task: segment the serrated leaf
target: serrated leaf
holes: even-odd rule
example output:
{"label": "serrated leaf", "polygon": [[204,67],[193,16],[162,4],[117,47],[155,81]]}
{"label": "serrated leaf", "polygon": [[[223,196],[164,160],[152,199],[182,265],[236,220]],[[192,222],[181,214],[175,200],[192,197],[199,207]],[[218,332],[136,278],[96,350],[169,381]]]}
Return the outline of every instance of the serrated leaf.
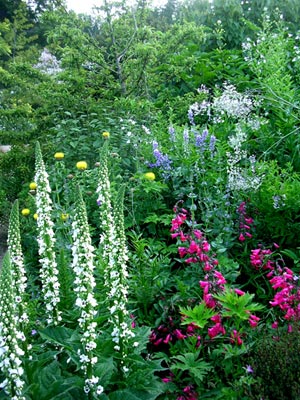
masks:
{"label": "serrated leaf", "polygon": [[200,304],[196,306],[193,308],[188,307],[186,308],[180,308],[180,313],[185,317],[183,321],[182,320],[182,324],[186,325],[192,323],[196,324],[199,327],[203,329],[210,319],[215,313],[215,311],[211,309],[208,308],[204,303],[200,303]]}

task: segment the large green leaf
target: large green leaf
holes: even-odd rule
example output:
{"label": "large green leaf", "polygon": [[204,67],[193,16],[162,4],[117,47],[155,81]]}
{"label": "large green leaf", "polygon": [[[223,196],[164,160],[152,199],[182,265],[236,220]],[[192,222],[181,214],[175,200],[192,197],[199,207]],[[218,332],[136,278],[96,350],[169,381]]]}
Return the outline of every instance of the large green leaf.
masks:
{"label": "large green leaf", "polygon": [[99,381],[101,385],[105,387],[109,382],[111,378],[111,377],[115,370],[115,366],[112,357],[104,359],[100,359],[96,365],[95,366],[95,376],[99,377]]}
{"label": "large green leaf", "polygon": [[123,389],[125,390],[120,390],[110,394],[109,397],[110,400],[155,400],[158,396],[161,393],[151,393],[147,391],[138,390],[132,389]]}
{"label": "large green leaf", "polygon": [[199,359],[199,352],[194,353],[187,353],[183,355],[179,355],[172,358],[177,362],[171,366],[171,370],[173,371],[177,370],[186,371],[194,378],[196,382],[200,384],[208,373],[212,368],[211,364]]}
{"label": "large green leaf", "polygon": [[57,345],[63,346],[65,348],[69,350],[73,350],[73,348],[72,344],[79,342],[80,340],[79,336],[77,332],[71,329],[64,327],[58,326],[56,327],[48,327],[45,329],[39,332],[42,338],[53,343]]}

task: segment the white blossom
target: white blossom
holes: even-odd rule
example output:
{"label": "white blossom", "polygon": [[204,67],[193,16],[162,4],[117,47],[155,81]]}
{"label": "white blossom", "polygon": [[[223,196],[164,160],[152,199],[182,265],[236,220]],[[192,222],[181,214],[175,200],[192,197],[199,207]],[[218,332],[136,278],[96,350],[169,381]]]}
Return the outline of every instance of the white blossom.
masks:
{"label": "white blossom", "polygon": [[50,52],[47,48],[44,48],[40,56],[38,63],[34,65],[34,69],[35,68],[48,75],[53,76],[54,76],[63,71],[61,67],[61,64],[59,60],[52,54]]}
{"label": "white blossom", "polygon": [[107,304],[110,315],[109,321],[112,326],[112,341],[116,344],[115,351],[121,351],[122,360],[126,359],[127,355],[129,340],[135,336],[132,330],[130,321],[128,317],[127,305],[128,301],[127,297],[128,291],[127,277],[128,275],[127,268],[128,252],[127,248],[123,222],[123,199],[121,194],[113,206],[111,200],[110,184],[108,171],[107,158],[107,148],[104,148],[99,173],[99,182],[97,190],[100,213],[101,229],[101,235],[100,239],[101,247],[101,251],[100,256],[103,261],[104,285],[107,290]]}
{"label": "white blossom", "polygon": [[36,194],[36,203],[38,218],[37,220],[38,232],[37,242],[39,247],[38,251],[40,256],[39,260],[41,267],[40,272],[40,276],[42,284],[42,293],[46,306],[46,320],[48,324],[56,324],[61,320],[61,316],[57,306],[60,301],[58,275],[59,274],[56,261],[54,229],[54,225],[51,219],[52,201],[50,197],[51,191],[47,173],[45,168],[39,143],[37,143],[36,150],[36,164],[35,181],[37,185]]}
{"label": "white blossom", "polygon": [[[72,268],[76,276],[74,283],[74,290],[76,294],[76,299],[75,304],[81,311],[78,321],[81,332],[81,342],[83,346],[83,353],[80,352],[80,358],[81,368],[86,375],[91,371],[93,366],[97,361],[97,357],[93,356],[93,350],[96,349],[96,337],[97,323],[93,320],[96,314],[97,304],[93,291],[96,284],[94,276],[94,247],[92,247],[85,205],[80,191],[78,188],[77,199],[72,226],[72,235],[73,239],[72,254]],[[86,393],[97,391],[95,387],[99,379],[92,376],[86,378],[84,389]]]}

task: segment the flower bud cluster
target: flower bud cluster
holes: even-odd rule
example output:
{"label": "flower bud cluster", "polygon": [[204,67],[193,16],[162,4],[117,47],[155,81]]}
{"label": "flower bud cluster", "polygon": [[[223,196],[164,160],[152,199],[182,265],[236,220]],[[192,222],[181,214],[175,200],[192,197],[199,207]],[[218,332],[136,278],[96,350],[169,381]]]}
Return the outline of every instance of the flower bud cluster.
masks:
{"label": "flower bud cluster", "polygon": [[251,230],[253,226],[254,221],[253,218],[252,218],[247,215],[246,206],[246,202],[241,202],[237,210],[237,211],[239,215],[239,241],[243,242],[247,239],[253,238],[252,237],[252,233],[250,233]]}

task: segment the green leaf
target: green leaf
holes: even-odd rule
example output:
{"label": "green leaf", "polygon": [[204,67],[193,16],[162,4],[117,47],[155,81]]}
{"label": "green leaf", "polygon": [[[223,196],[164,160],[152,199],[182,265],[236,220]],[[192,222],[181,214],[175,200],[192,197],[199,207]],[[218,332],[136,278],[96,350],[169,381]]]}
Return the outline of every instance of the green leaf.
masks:
{"label": "green leaf", "polygon": [[179,370],[184,371],[188,371],[190,375],[194,378],[197,383],[199,383],[203,381],[205,377],[212,368],[210,364],[205,361],[199,359],[199,351],[195,353],[188,353],[171,358],[177,362],[171,366],[171,370],[174,371]]}
{"label": "green leaf", "polygon": [[222,294],[213,296],[221,303],[223,309],[222,310],[222,317],[237,317],[242,320],[246,320],[249,319],[249,314],[253,312],[262,310],[264,308],[261,304],[253,303],[252,301],[254,294],[245,293],[244,295],[239,295],[233,290],[227,287]]}
{"label": "green leaf", "polygon": [[51,342],[57,345],[63,346],[65,348],[69,350],[73,350],[73,346],[70,344],[72,343],[80,341],[80,339],[76,331],[73,330],[65,327],[58,326],[56,327],[49,327],[39,332],[42,338]]}
{"label": "green leaf", "polygon": [[180,307],[180,313],[185,317],[183,321],[182,320],[182,324],[186,325],[192,323],[196,324],[198,326],[203,329],[210,319],[215,313],[215,311],[211,309],[208,308],[205,303],[200,303],[200,304],[196,306],[192,309],[190,307],[184,308]]}
{"label": "green leaf", "polygon": [[115,370],[115,367],[112,356],[110,358],[99,360],[95,366],[95,375],[99,378],[99,382],[101,382],[101,385],[105,387],[109,382]]}
{"label": "green leaf", "polygon": [[147,391],[131,389],[126,389],[124,390],[120,390],[110,394],[109,397],[110,400],[155,400],[158,396],[161,393],[151,393]]}

